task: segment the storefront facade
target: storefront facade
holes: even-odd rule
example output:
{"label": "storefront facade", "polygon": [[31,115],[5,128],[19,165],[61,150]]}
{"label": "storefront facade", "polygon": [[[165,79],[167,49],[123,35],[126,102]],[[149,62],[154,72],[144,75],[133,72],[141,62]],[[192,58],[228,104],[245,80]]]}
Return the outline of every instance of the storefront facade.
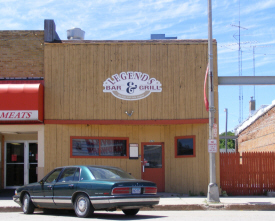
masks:
{"label": "storefront facade", "polygon": [[[117,166],[127,171],[137,178],[152,180],[158,184],[158,191],[201,194],[206,194],[209,181],[209,156],[207,148],[208,132],[208,113],[204,108],[203,87],[208,58],[206,40],[150,40],[148,41],[63,41],[56,43],[45,43],[44,54],[44,69],[45,73],[44,88],[45,97],[44,122],[45,146],[44,151],[45,173],[58,166],[81,164],[91,164]],[[214,65],[215,107],[218,108],[217,53],[216,42],[214,42]],[[219,154],[216,158],[217,171],[217,182],[219,186]],[[218,123],[218,110],[216,110],[216,122]]]}
{"label": "storefront facade", "polygon": [[43,75],[44,51],[44,45],[42,44],[44,36],[44,31],[0,31],[0,44],[1,48],[0,55],[0,101],[0,188],[15,188],[31,182],[35,182],[44,176],[44,172],[44,85]]}

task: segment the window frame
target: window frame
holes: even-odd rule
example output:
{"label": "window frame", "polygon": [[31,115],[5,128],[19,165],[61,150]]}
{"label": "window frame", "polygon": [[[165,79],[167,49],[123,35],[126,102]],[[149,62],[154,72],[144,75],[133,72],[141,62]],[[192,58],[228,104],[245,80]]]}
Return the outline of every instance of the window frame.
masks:
{"label": "window frame", "polygon": [[[128,158],[129,156],[129,138],[127,137],[97,137],[75,136],[70,136],[70,158],[117,158]],[[73,139],[90,139],[99,140],[99,153],[100,155],[101,144],[101,140],[125,140],[126,142],[126,155],[124,156],[100,156],[102,155],[94,156],[73,156]]]}
{"label": "window frame", "polygon": [[[78,180],[75,180],[75,174],[77,171],[78,169],[80,172],[80,168],[76,167],[67,167],[66,169],[65,167],[63,171],[62,169],[62,174],[61,172],[58,178],[57,182],[65,183],[79,181],[79,177],[78,175]],[[61,177],[69,170],[71,169],[74,169],[74,174],[73,172],[72,180],[66,180],[66,177]],[[64,178],[63,182],[61,179],[63,179]]]}
{"label": "window frame", "polygon": [[[196,136],[194,135],[190,135],[188,136],[176,136],[174,141],[175,143],[175,158],[189,158],[196,157]],[[193,139],[193,155],[178,155],[178,139]]]}

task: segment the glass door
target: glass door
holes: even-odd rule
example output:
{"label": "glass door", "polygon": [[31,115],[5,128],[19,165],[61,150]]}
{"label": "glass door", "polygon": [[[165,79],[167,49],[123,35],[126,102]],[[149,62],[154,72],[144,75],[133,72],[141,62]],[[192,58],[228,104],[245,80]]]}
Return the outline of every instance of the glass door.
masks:
{"label": "glass door", "polygon": [[29,158],[28,169],[27,167],[28,172],[29,180],[28,178],[29,183],[37,182],[37,173],[36,169],[38,165],[38,147],[37,143],[29,143],[29,147],[28,152]]}
{"label": "glass door", "polygon": [[28,183],[37,182],[37,175],[36,170],[38,163],[38,149],[37,142],[33,142],[25,141],[22,142],[18,141],[12,142],[6,142],[5,149],[5,188],[16,188],[20,186],[28,184]]}
{"label": "glass door", "polygon": [[20,186],[24,185],[24,160],[25,162],[24,155],[24,143],[19,143],[13,142],[15,143],[7,143],[6,146],[6,174],[5,172],[6,178],[6,187],[15,186]]}

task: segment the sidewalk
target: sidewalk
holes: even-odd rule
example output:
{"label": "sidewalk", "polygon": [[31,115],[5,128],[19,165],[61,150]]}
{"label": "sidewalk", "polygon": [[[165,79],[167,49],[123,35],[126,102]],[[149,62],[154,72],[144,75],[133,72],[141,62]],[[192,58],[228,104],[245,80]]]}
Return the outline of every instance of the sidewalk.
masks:
{"label": "sidewalk", "polygon": [[[199,196],[192,197],[185,195],[174,193],[159,193],[160,197],[160,204],[152,208],[144,208],[141,210],[275,210],[275,197],[259,196],[247,196],[225,197],[220,197],[220,203],[208,203],[206,196]],[[9,190],[5,194],[4,191],[0,192],[0,212],[17,212],[22,210],[12,199],[13,192]]]}

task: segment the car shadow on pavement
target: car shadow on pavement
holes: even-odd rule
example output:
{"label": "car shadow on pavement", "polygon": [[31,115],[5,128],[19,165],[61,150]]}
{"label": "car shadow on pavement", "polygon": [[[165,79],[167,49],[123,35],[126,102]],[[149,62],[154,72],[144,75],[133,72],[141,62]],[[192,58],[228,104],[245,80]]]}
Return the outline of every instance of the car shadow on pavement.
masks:
{"label": "car shadow on pavement", "polygon": [[15,190],[13,189],[0,189],[0,200],[10,200],[14,199],[12,198],[15,192]]}
{"label": "car shadow on pavement", "polygon": [[[118,211],[114,212],[110,212],[96,211],[92,216],[88,218],[89,220],[89,218],[101,220],[144,220],[148,219],[165,218],[166,216],[146,215],[138,214],[134,216],[127,216],[122,213],[123,212]],[[65,210],[51,209],[48,209],[44,210],[39,210],[34,212],[34,215],[43,216],[53,216],[72,217],[77,217],[74,212],[73,210]]]}

